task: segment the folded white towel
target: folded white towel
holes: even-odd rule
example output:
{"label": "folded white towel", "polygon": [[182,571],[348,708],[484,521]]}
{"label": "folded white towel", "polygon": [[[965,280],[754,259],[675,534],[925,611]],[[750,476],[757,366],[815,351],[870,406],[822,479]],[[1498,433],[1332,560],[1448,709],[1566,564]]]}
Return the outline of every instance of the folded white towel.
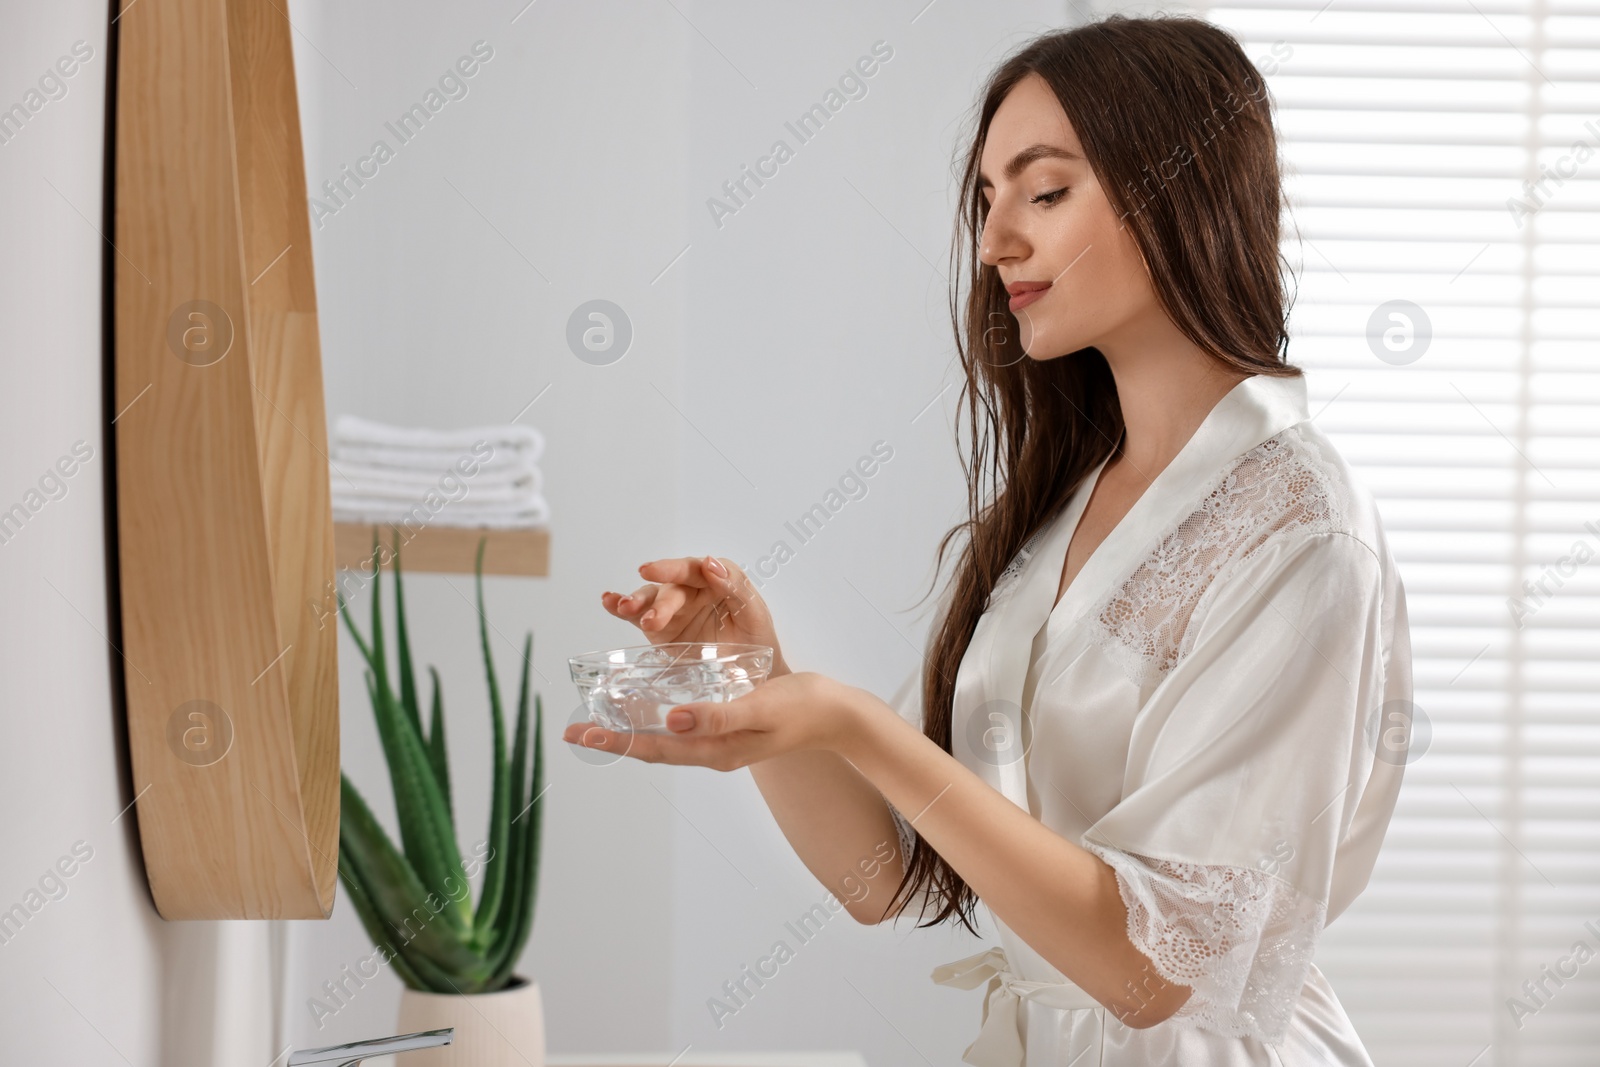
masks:
{"label": "folded white towel", "polygon": [[354,460],[361,452],[426,458],[430,462],[442,455],[447,463],[465,453],[469,453],[478,442],[485,442],[498,454],[508,452],[524,457],[531,463],[543,456],[544,436],[534,427],[515,424],[483,426],[444,431],[427,428],[403,427],[380,423],[350,415],[342,415],[336,420],[332,441],[335,459],[345,454]]}
{"label": "folded white towel", "polygon": [[453,474],[456,480],[472,487],[473,491],[490,486],[519,486],[542,490],[542,471],[532,466],[479,467],[472,475],[461,474],[454,466],[417,470],[341,460],[334,460],[329,474],[335,491],[377,491],[406,493],[415,496],[439,487],[442,479],[448,474]]}
{"label": "folded white towel", "polygon": [[[536,462],[542,455],[545,440],[536,428],[512,424],[444,430],[395,426],[344,414],[336,420],[330,442],[330,480],[334,519],[338,522],[508,528],[547,524],[550,508],[542,494],[543,478]],[[462,473],[462,459],[474,473]]]}
{"label": "folded white towel", "polygon": [[501,444],[487,447],[471,446],[457,450],[445,448],[396,448],[385,446],[353,445],[336,446],[329,454],[335,463],[354,462],[393,470],[441,472],[447,468],[457,468],[464,459],[469,470],[475,466],[478,470],[527,470],[536,464],[528,450],[515,450]]}
{"label": "folded white towel", "polygon": [[419,504],[405,505],[368,503],[345,505],[335,502],[333,509],[333,521],[341,523],[390,523],[417,528],[427,526],[513,528],[546,525],[549,519],[549,506],[541,496],[531,504],[519,506],[476,505],[467,500],[446,503],[435,512]]}
{"label": "folded white towel", "polygon": [[518,485],[508,484],[481,486],[473,482],[464,480],[452,490],[434,485],[421,490],[413,489],[390,490],[379,487],[364,486],[354,487],[335,485],[332,490],[332,499],[335,505],[391,505],[408,508],[416,504],[442,500],[456,504],[525,506],[542,497],[539,488],[531,484]]}

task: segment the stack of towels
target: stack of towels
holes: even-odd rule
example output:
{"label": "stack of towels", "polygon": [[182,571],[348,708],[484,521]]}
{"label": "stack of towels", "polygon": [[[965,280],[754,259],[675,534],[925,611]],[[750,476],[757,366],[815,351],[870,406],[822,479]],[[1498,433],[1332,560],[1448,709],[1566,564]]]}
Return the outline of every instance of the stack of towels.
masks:
{"label": "stack of towels", "polygon": [[346,415],[337,418],[331,442],[330,479],[334,522],[377,523],[505,528],[546,525],[550,517],[538,464],[544,445],[542,434],[532,427],[516,425],[489,426],[449,431],[394,426]]}

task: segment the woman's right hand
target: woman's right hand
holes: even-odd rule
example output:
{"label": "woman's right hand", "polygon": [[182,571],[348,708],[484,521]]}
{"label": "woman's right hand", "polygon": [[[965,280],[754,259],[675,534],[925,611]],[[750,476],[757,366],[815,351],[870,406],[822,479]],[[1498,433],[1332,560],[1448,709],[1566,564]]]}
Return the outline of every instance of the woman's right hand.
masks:
{"label": "woman's right hand", "polygon": [[682,641],[751,643],[770,646],[774,651],[771,678],[790,672],[781,654],[769,610],[746,575],[730,560],[709,556],[700,558],[684,557],[650,561],[637,568],[647,583],[628,596],[609,591],[602,593],[602,604],[608,612],[637,626],[653,644]]}

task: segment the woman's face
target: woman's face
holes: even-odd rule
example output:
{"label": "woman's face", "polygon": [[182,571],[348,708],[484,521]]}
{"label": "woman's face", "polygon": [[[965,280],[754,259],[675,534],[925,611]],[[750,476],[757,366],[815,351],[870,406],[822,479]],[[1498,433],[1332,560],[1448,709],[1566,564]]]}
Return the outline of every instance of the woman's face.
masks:
{"label": "woman's face", "polygon": [[[1009,292],[1022,347],[1035,360],[1051,359],[1095,345],[1103,351],[1143,316],[1160,312],[1144,263],[1131,232],[1122,225],[1102,189],[1065,112],[1043,78],[1031,74],[1011,89],[992,118],[980,163],[980,188],[989,208],[980,241],[980,261],[996,268]],[[1019,287],[1049,286],[1031,295],[1016,295]]]}

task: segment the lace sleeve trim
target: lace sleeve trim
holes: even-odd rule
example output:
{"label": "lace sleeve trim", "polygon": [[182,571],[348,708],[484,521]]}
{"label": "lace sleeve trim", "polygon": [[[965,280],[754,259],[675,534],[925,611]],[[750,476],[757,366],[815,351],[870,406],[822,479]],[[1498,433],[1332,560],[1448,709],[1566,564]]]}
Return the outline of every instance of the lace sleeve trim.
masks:
{"label": "lace sleeve trim", "polygon": [[1170,861],[1139,856],[1085,840],[1082,845],[1113,867],[1127,911],[1127,935],[1164,981],[1191,987],[1192,994],[1169,1021],[1236,1037],[1250,1037],[1275,1045],[1285,1037],[1325,921],[1326,906],[1282,880],[1257,869]]}
{"label": "lace sleeve trim", "polygon": [[916,835],[908,820],[891,804],[889,810],[894,822],[897,833],[900,852],[903,864],[909,863],[910,858],[916,839]]}
{"label": "lace sleeve trim", "polygon": [[1327,461],[1298,429],[1290,428],[1243,454],[1214,484],[1192,512],[1168,528],[1148,555],[1102,605],[1097,615],[1096,644],[1141,688],[1158,680],[1190,650],[1194,634],[1190,622],[1205,594],[1227,565],[1249,556],[1269,541],[1296,532],[1328,532],[1346,527],[1345,506]]}
{"label": "lace sleeve trim", "polygon": [[[908,865],[917,839],[916,832],[907,818],[900,813],[891,803],[887,805],[895,826],[902,862]],[[926,889],[918,889],[913,891],[902,907],[901,914],[909,916],[915,914],[920,918],[926,916],[932,901]]]}

